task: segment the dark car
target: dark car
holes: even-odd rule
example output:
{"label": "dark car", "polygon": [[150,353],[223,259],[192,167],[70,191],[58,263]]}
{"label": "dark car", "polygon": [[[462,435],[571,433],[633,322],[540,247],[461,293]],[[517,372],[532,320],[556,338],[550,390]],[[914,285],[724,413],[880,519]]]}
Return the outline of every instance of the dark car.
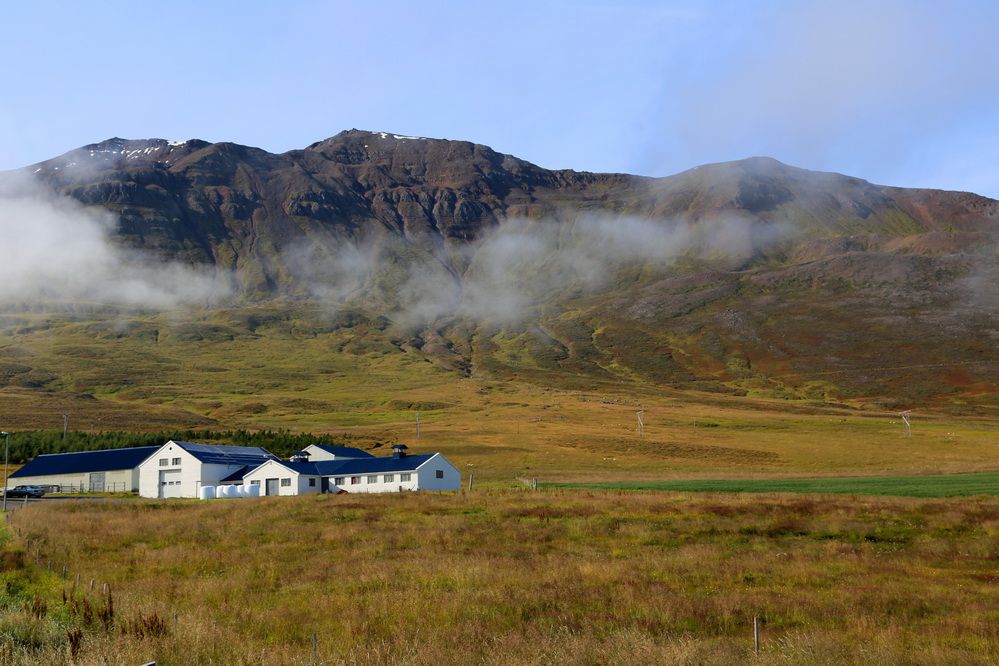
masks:
{"label": "dark car", "polygon": [[38,486],[30,485],[20,485],[5,491],[6,497],[10,498],[17,497],[21,498],[25,497],[34,498],[42,498],[46,492]]}

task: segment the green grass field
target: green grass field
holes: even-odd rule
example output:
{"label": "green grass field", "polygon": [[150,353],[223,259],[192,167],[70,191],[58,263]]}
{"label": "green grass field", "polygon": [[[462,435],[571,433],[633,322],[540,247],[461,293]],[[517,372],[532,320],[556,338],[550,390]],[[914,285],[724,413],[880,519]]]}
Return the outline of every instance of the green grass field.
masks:
{"label": "green grass field", "polygon": [[934,498],[965,497],[980,495],[999,495],[999,472],[938,475],[807,478],[759,479],[676,480],[563,484],[543,484],[554,487],[618,490],[652,490],[676,492],[747,493],[786,493],[841,494]]}

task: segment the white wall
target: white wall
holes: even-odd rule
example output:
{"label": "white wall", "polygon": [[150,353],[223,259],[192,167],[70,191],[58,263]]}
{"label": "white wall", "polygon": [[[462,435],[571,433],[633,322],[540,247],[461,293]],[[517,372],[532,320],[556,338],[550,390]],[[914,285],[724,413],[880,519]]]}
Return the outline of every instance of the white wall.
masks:
{"label": "white wall", "polygon": [[[12,488],[18,485],[50,485],[73,486],[88,492],[90,488],[90,472],[69,474],[36,476],[13,477],[9,479],[8,487]],[[130,492],[138,488],[138,469],[133,469],[104,471],[105,477],[105,492]]]}
{"label": "white wall", "polygon": [[[418,489],[418,475],[416,471],[408,472],[388,472],[384,473],[343,476],[344,482],[341,486],[335,483],[336,479],[342,477],[334,476],[329,477],[330,492],[337,492],[343,490],[349,493],[377,493],[411,491]],[[410,474],[410,481],[401,481],[401,474]],[[391,475],[393,480],[388,482],[385,481],[386,475]],[[377,479],[374,483],[368,482],[371,475]],[[351,482],[353,478],[358,478],[359,483],[355,484]]]}
{"label": "white wall", "polygon": [[[248,485],[255,481],[259,483],[261,496],[265,496],[267,479],[278,479],[278,496],[289,496],[303,494],[313,494],[321,492],[321,479],[300,474],[288,468],[276,461],[268,461],[250,472],[244,476],[244,484]],[[289,480],[290,485],[286,486],[281,485],[281,479]],[[315,479],[315,486],[309,486],[309,478]]]}
{"label": "white wall", "polygon": [[[180,488],[176,491],[180,497],[187,497],[196,498],[200,487],[202,463],[196,458],[181,447],[169,441],[139,465],[139,495],[148,498],[161,498],[160,477],[160,471],[180,470]],[[181,465],[173,465],[174,458],[181,458]],[[167,459],[167,465],[160,465],[161,459]]]}
{"label": "white wall", "polygon": [[306,447],[302,450],[309,454],[309,461],[313,462],[333,460],[337,457],[314,444]]}
{"label": "white wall", "polygon": [[[418,484],[418,490],[425,490],[440,491],[447,490],[458,490],[461,486],[461,475],[459,470],[442,455],[438,453],[418,468],[419,477]],[[443,478],[437,478],[437,470],[443,471]]]}

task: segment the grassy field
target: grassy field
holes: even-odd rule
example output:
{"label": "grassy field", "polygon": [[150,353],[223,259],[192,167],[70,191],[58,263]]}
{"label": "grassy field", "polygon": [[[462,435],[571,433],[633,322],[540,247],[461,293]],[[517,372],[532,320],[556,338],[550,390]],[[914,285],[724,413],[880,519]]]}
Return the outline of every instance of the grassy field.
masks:
{"label": "grassy field", "polygon": [[[763,663],[995,663],[999,658],[999,498],[979,496],[954,499],[859,497],[868,493],[910,495],[994,494],[999,471],[999,416],[989,400],[964,404],[965,393],[914,405],[911,437],[884,396],[839,398],[825,385],[803,392],[770,379],[751,391],[736,385],[652,381],[585,353],[587,333],[565,329],[557,335],[580,350],[564,366],[533,351],[530,335],[476,339],[471,370],[448,362],[447,340],[414,341],[368,321],[264,311],[101,317],[27,312],[0,318],[0,427],[14,431],[12,445],[33,445],[24,430],[61,430],[64,413],[74,431],[106,433],[247,429],[328,435],[381,454],[386,442],[405,441],[413,452],[440,451],[477,482],[474,494],[277,498],[210,503],[113,500],[39,503],[17,510],[0,559],[0,663],[161,664],[306,664],[314,633],[323,664],[560,663],[739,663],[751,659],[751,620],[764,618]],[[604,327],[592,336],[596,346],[627,348],[627,339]],[[513,490],[515,476],[541,479],[542,491]],[[602,488],[554,487],[546,484],[599,484]],[[638,411],[644,412],[644,434],[635,429]],[[828,494],[793,497],[774,491]]]}
{"label": "grassy field", "polygon": [[[492,490],[472,494],[308,497],[206,502],[58,502],[32,505],[13,514],[12,527],[21,536],[4,545],[0,661],[13,664],[66,663],[75,637],[75,664],[294,664],[309,664],[313,633],[323,664],[562,663],[740,663],[752,659],[751,618],[763,619],[761,663],[987,664],[999,660],[999,499],[803,498],[772,495],[718,496],[645,492]],[[112,603],[102,589],[109,582]]]}
{"label": "grassy field", "polygon": [[620,490],[651,490],[683,492],[848,494],[886,496],[921,497],[928,498],[941,497],[965,497],[979,495],[999,495],[999,473],[969,473],[952,475],[846,477],[763,479],[750,479],[646,481],[576,484],[544,484],[554,487],[569,487]]}
{"label": "grassy field", "polygon": [[[29,313],[0,317],[0,424],[8,431],[61,429],[65,413],[71,429],[85,431],[157,431],[179,429],[274,429],[351,436],[362,442],[404,441],[417,450],[438,450],[478,478],[504,480],[520,473],[550,481],[610,481],[643,479],[812,475],[949,473],[999,470],[999,421],[987,407],[952,412],[914,404],[913,435],[907,438],[898,416],[873,399],[844,402],[756,397],[683,384],[661,384],[600,371],[556,369],[515,353],[526,341],[498,334],[489,339],[492,351],[468,374],[413,346],[406,337],[367,323],[302,311],[253,309],[228,312],[105,316]],[[644,411],[645,437],[636,432],[636,411]],[[421,423],[421,441],[415,441],[417,412]]]}

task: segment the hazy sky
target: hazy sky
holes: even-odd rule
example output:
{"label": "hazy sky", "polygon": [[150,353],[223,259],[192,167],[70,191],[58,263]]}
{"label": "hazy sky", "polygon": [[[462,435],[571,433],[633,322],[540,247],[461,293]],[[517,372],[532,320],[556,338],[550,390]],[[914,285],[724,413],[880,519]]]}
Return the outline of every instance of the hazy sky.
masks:
{"label": "hazy sky", "polygon": [[701,163],[767,155],[807,168],[838,171],[889,184],[967,189],[999,198],[999,3],[993,1],[729,2],[610,0],[551,2],[312,2],[300,1],[48,2],[4,2],[0,11],[0,168],[17,168],[108,137],[228,140],[278,151],[301,147],[351,127],[480,142],[547,167],[667,175]]}

